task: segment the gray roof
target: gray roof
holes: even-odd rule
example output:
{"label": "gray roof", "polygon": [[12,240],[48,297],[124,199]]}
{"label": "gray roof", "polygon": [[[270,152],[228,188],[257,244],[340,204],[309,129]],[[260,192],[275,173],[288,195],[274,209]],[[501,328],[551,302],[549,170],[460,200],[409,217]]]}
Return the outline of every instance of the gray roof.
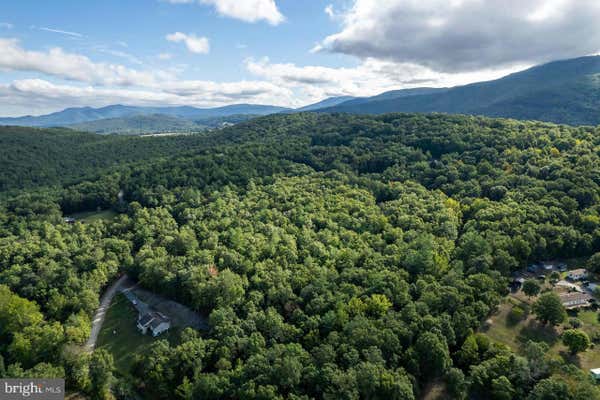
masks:
{"label": "gray roof", "polygon": [[166,322],[166,323],[170,322],[169,318],[163,314],[155,311],[152,311],[145,314],[140,315],[139,322],[141,326],[146,327],[150,326],[151,330],[157,328],[161,323]]}
{"label": "gray roof", "polygon": [[140,315],[139,318],[139,324],[144,327],[145,327],[152,322],[154,318],[152,314],[148,313],[149,314]]}
{"label": "gray roof", "polygon": [[169,322],[168,319],[156,318],[154,318],[150,324],[151,329],[156,329],[161,323],[165,322]]}
{"label": "gray roof", "polygon": [[559,294],[559,297],[564,306],[567,303],[574,302],[577,304],[583,304],[587,303],[593,299],[593,297],[586,293],[573,292],[569,292],[567,293],[563,293]]}

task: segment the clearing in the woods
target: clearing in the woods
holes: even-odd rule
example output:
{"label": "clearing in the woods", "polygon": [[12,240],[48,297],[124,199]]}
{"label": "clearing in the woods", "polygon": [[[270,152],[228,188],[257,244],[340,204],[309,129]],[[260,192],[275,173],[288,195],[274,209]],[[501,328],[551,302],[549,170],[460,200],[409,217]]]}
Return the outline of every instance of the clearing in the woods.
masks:
{"label": "clearing in the woods", "polygon": [[109,351],[113,356],[117,370],[122,374],[128,374],[137,354],[141,354],[148,349],[151,344],[160,339],[165,339],[174,344],[178,340],[180,329],[173,327],[168,331],[154,339],[151,335],[143,335],[136,327],[138,314],[136,310],[126,297],[122,293],[118,293],[113,300],[106,313],[106,316],[99,335],[96,348],[103,348]]}

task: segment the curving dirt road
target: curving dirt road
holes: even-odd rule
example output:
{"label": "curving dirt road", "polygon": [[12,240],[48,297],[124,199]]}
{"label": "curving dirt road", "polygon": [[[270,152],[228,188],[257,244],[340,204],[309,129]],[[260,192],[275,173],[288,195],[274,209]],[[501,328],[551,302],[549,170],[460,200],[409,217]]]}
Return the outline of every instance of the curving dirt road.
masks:
{"label": "curving dirt road", "polygon": [[126,286],[126,283],[130,282],[128,276],[124,274],[109,287],[102,296],[100,300],[100,304],[93,317],[92,322],[92,326],[90,336],[85,345],[85,350],[90,352],[94,350],[105,316],[107,310],[114,296],[121,288]]}

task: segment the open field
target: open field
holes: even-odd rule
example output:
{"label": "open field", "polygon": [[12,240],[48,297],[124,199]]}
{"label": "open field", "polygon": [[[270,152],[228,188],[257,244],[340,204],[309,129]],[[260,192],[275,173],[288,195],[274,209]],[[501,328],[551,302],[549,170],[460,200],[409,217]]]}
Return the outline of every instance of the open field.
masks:
{"label": "open field", "polygon": [[[498,311],[488,319],[480,330],[495,341],[506,345],[519,354],[522,347],[527,341],[531,340],[548,344],[552,355],[559,356],[585,370],[600,367],[600,346],[592,344],[591,348],[586,351],[575,356],[571,355],[561,341],[560,336],[565,327],[564,325],[553,327],[541,324],[530,314],[516,324],[511,324],[507,316],[514,305],[529,303],[512,295],[505,299],[504,303],[500,305]],[[569,318],[576,317],[584,323],[580,328],[591,336],[594,332],[600,332],[600,323],[598,319],[598,312],[590,310],[584,310],[577,312],[569,312]]]}
{"label": "open field", "polygon": [[175,327],[157,338],[147,335],[142,335],[138,330],[136,326],[137,320],[137,312],[127,299],[119,292],[115,297],[107,311],[104,323],[99,335],[97,344],[97,348],[103,348],[109,351],[113,355],[117,370],[122,374],[127,374],[131,367],[134,361],[135,355],[143,353],[154,341],[161,339],[166,339],[173,343],[177,339],[179,332]]}

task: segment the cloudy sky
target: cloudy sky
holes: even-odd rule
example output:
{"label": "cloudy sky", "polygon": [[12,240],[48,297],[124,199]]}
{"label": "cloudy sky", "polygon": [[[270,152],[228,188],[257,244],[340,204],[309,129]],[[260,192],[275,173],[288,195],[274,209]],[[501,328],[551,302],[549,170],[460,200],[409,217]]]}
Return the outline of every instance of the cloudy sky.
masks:
{"label": "cloudy sky", "polygon": [[182,0],[152,0],[54,1],[20,0],[0,2],[0,116],[41,114],[73,106],[103,106],[108,104],[217,106],[236,103],[270,104],[296,107],[338,95],[367,96],[394,89],[428,86],[451,86],[496,78],[542,62],[599,53],[600,46],[600,0]]}

